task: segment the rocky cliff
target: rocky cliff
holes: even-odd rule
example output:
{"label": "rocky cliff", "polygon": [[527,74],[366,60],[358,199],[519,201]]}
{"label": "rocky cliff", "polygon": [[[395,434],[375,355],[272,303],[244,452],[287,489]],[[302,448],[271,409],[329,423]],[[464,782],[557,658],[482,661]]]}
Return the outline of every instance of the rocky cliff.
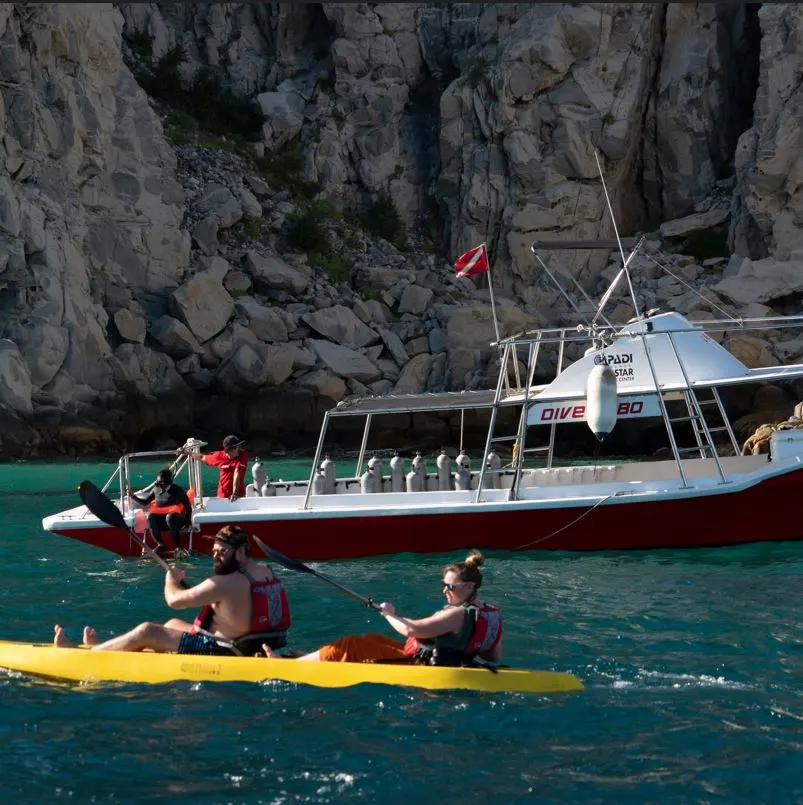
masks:
{"label": "rocky cliff", "polygon": [[[803,11],[796,5],[722,4],[6,4],[0,8],[0,451],[2,458],[125,449],[239,430],[269,446],[309,447],[323,412],[347,394],[456,389],[485,384],[495,368],[488,294],[481,281],[455,278],[447,260],[482,240],[489,244],[504,334],[570,317],[567,305],[533,262],[529,246],[536,238],[611,236],[594,154],[598,151],[621,231],[653,233],[633,273],[645,306],[666,305],[693,316],[715,307],[756,316],[794,308],[803,288],[803,223],[799,211],[801,25]],[[612,255],[586,252],[542,254],[593,296],[617,268]],[[797,360],[803,344],[773,332],[730,344],[748,363]],[[407,422],[426,442],[450,440],[455,422]],[[621,296],[612,317],[625,321],[634,311]]]}

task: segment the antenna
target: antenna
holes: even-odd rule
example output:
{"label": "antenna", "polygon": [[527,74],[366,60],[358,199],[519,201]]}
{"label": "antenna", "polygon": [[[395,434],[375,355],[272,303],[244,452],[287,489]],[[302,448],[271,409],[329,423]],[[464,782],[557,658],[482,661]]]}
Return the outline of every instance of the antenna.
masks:
{"label": "antenna", "polygon": [[[614,284],[618,282],[619,277],[623,272],[626,277],[634,308],[636,318],[640,319],[640,314],[638,305],[628,268],[629,259],[625,257],[625,253],[619,233],[603,173],[597,150],[595,149],[594,154],[609,213],[611,219],[623,264],[620,274],[615,278],[609,291],[603,298],[605,302],[607,302]],[[643,237],[630,256],[633,257],[641,244]],[[597,314],[601,315],[602,304]]]}

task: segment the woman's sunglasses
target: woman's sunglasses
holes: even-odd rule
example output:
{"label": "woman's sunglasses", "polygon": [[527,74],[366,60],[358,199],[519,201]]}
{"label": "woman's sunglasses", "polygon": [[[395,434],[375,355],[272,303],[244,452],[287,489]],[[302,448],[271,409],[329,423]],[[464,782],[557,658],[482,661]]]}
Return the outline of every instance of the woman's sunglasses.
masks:
{"label": "woman's sunglasses", "polygon": [[443,588],[451,592],[452,592],[458,587],[463,586],[466,582],[459,582],[451,583],[443,582]]}

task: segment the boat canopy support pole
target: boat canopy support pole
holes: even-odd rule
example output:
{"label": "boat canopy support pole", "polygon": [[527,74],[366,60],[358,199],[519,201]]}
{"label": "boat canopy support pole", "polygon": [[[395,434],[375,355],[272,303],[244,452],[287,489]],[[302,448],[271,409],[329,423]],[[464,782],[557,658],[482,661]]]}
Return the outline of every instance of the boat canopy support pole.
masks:
{"label": "boat canopy support pole", "polygon": [[645,354],[655,388],[657,398],[670,443],[673,455],[677,464],[682,487],[686,489],[689,485],[683,468],[682,461],[662,391],[659,384],[658,378],[647,341],[645,329],[642,321],[639,332],[644,348]]}
{"label": "boat canopy support pole", "polygon": [[494,399],[491,410],[491,415],[485,447],[482,459],[475,500],[475,504],[480,502],[486,471],[486,464],[491,448],[499,404],[502,393],[503,384],[507,373],[504,369],[512,346],[510,343],[506,343],[503,350],[501,369],[498,380]]}
{"label": "boat canopy support pole", "polygon": [[316,448],[316,452],[312,464],[310,478],[307,487],[304,500],[303,509],[308,509],[313,486],[313,481],[317,470],[319,466],[323,449],[324,441],[329,421],[329,410],[325,413],[318,442]]}
{"label": "boat canopy support pole", "polygon": [[[529,406],[529,393],[531,385],[529,381],[524,390],[524,399],[522,407],[517,438],[519,446],[517,458],[514,469],[514,474],[508,495],[508,501],[518,500],[519,496],[519,487],[521,482],[523,462],[525,453],[525,443],[527,430]],[[537,359],[538,350],[541,341],[529,344],[528,359],[528,379],[534,372],[534,364]]]}
{"label": "boat canopy support pole", "polygon": [[[546,466],[547,470],[552,468],[554,452],[554,448],[557,430],[557,425],[553,422],[550,427],[550,433],[547,456]],[[556,378],[562,373],[565,350],[566,329],[560,330],[560,339],[558,351]]]}
{"label": "boat canopy support pole", "polygon": [[355,473],[356,477],[360,477],[364,459],[372,418],[372,414],[367,414],[366,421]]}
{"label": "boat canopy support pole", "polygon": [[708,447],[716,464],[722,483],[728,483],[729,480],[725,472],[714,444],[713,439],[695,391],[692,387],[682,359],[677,349],[672,333],[670,332],[667,336],[680,369],[683,376],[689,399],[694,409],[690,414],[696,414],[698,423],[703,430],[708,444],[702,446],[702,448]]}
{"label": "boat canopy support pole", "polygon": [[718,408],[720,414],[734,450],[734,454],[738,456],[741,452],[741,448],[738,442],[720,396],[719,391],[716,387],[712,387],[711,391]]}

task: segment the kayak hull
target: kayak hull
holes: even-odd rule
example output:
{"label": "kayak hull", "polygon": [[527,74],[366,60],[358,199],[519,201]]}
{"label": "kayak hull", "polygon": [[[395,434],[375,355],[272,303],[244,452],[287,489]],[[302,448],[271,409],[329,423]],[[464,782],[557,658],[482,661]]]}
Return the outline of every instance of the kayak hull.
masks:
{"label": "kayak hull", "polygon": [[583,690],[583,684],[571,674],[559,672],[501,669],[495,672],[487,669],[435,667],[417,665],[358,663],[329,663],[249,657],[161,654],[150,652],[91,651],[85,648],[58,648],[50,644],[30,644],[0,640],[0,667],[26,674],[52,679],[79,682],[115,682],[157,684],[183,680],[206,682],[262,682],[274,680],[334,688],[366,683],[395,685],[436,690],[464,689],[487,692],[556,693]]}

